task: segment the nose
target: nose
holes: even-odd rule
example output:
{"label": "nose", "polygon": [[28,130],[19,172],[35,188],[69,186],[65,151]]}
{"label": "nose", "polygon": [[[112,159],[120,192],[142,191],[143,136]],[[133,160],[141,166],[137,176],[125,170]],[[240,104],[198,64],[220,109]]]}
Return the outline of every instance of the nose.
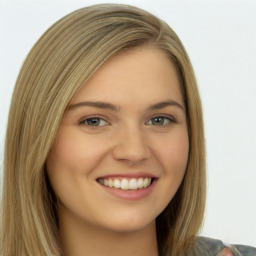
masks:
{"label": "nose", "polygon": [[116,135],[115,144],[112,151],[113,157],[115,159],[121,161],[126,162],[133,165],[138,163],[149,158],[151,153],[150,150],[149,146],[147,145],[147,141],[142,131],[138,128],[129,129],[127,128],[128,129],[124,129],[120,132],[121,133]]}

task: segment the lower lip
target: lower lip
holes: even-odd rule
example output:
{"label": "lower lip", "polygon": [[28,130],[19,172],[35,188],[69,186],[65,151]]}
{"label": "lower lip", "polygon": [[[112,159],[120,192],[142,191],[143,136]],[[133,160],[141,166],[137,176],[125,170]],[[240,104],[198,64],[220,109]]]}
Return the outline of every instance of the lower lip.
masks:
{"label": "lower lip", "polygon": [[154,188],[156,183],[156,179],[154,179],[151,184],[151,185],[146,188],[139,189],[135,190],[123,190],[111,187],[109,187],[99,184],[102,187],[109,193],[112,195],[121,199],[130,200],[138,200],[142,199],[146,197],[151,193]]}

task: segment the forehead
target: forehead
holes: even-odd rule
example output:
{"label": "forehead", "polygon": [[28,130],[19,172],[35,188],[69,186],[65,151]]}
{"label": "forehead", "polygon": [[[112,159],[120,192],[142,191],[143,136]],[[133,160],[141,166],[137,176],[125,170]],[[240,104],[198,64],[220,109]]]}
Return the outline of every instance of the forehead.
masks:
{"label": "forehead", "polygon": [[147,47],[140,47],[128,51],[114,57],[108,61],[101,67],[92,76],[75,96],[71,102],[74,103],[84,100],[107,100],[119,104],[127,102],[125,101],[138,100],[144,101],[147,100],[152,102],[157,101],[159,97],[163,100],[166,98],[173,98],[182,102],[183,99],[180,88],[180,82],[177,74],[176,69],[166,53],[158,49]]}

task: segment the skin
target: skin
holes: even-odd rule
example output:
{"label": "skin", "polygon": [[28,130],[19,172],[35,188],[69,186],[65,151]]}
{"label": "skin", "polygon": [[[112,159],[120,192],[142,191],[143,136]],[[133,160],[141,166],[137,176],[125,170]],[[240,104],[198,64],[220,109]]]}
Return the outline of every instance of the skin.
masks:
{"label": "skin", "polygon": [[[155,222],[156,217],[163,211],[175,194],[183,179],[188,158],[189,144],[185,109],[178,76],[172,63],[164,53],[157,49],[146,47],[135,49],[114,57],[100,68],[81,89],[72,100],[63,118],[57,139],[47,161],[47,169],[51,184],[58,198],[60,237],[65,256],[99,255],[142,255],[153,256],[158,255]],[[136,200],[123,199],[111,194],[96,180],[101,177],[124,174],[134,175],[145,172],[156,178],[152,191],[144,197]],[[80,102],[102,102],[114,105],[110,109],[108,105],[89,106]],[[168,101],[172,104],[157,104]],[[91,117],[97,118],[92,123]],[[154,117],[163,117],[158,120]]]}

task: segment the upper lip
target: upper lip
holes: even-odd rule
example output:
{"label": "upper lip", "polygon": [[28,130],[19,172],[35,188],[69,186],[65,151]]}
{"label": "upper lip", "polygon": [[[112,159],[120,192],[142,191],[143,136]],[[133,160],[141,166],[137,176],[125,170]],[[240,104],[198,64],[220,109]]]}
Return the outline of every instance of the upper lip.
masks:
{"label": "upper lip", "polygon": [[124,173],[108,174],[104,175],[97,178],[97,179],[112,178],[122,177],[123,178],[156,178],[158,177],[150,173],[142,172],[131,172],[129,173]]}

